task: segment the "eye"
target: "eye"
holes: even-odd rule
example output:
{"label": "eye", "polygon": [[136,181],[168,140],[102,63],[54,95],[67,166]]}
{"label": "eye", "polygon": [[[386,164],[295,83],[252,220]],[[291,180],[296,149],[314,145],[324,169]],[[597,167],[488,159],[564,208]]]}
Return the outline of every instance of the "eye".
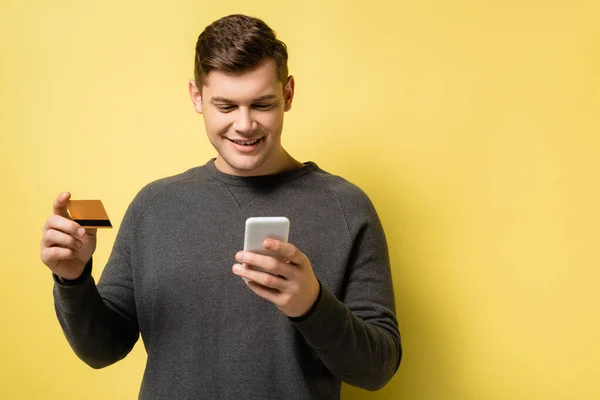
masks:
{"label": "eye", "polygon": [[218,110],[222,112],[228,112],[232,111],[235,107],[234,105],[217,105],[219,104],[215,105]]}
{"label": "eye", "polygon": [[253,107],[254,108],[258,110],[268,110],[273,107],[273,104],[264,104],[260,103],[262,104],[254,104]]}

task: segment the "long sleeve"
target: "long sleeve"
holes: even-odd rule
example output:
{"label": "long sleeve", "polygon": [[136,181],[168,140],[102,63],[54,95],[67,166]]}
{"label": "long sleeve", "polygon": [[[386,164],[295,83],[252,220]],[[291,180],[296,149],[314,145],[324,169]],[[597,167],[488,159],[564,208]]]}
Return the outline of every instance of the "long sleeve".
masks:
{"label": "long sleeve", "polygon": [[402,353],[399,330],[395,314],[395,304],[386,239],[380,222],[370,201],[362,193],[359,197],[341,198],[347,220],[348,233],[352,241],[352,248],[346,272],[346,282],[339,299],[322,283],[321,288],[321,297],[316,307],[307,318],[295,324],[306,340],[310,344],[333,375],[349,384],[370,390],[376,390],[384,386],[393,376],[400,364]]}
{"label": "long sleeve", "polygon": [[[92,260],[88,263],[83,274],[74,285],[62,285],[55,277],[54,294],[56,313],[67,339],[77,356],[93,368],[101,368],[118,361],[128,354],[138,339],[139,331],[137,320],[129,254],[129,237],[132,226],[132,212],[131,207],[124,219],[116,239],[114,247],[98,288],[91,274]],[[102,286],[102,281],[111,282]]]}

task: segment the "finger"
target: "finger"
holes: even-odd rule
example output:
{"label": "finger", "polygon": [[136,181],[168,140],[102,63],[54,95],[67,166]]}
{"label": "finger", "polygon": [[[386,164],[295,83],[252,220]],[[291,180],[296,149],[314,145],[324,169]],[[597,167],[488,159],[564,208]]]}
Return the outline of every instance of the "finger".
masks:
{"label": "finger", "polygon": [[77,250],[82,247],[83,243],[71,235],[54,229],[50,229],[43,235],[42,244],[43,247],[51,247],[56,246],[69,248],[73,250]]}
{"label": "finger", "polygon": [[53,207],[53,214],[59,215],[66,218],[70,218],[67,210],[67,205],[71,195],[69,192],[63,192],[54,200]]}
{"label": "finger", "polygon": [[283,257],[291,263],[295,265],[302,265],[305,263],[306,257],[302,252],[297,249],[294,245],[290,243],[284,242],[274,239],[267,239],[263,242],[263,246],[268,250]]}
{"label": "finger", "polygon": [[279,291],[284,290],[288,281],[283,277],[274,275],[268,272],[257,270],[245,265],[239,264],[235,264],[232,268],[233,272],[237,275],[244,278],[248,281],[253,281],[267,288]]}
{"label": "finger", "polygon": [[97,234],[97,228],[85,228],[85,234],[91,236],[96,236]]}
{"label": "finger", "polygon": [[277,290],[272,288],[266,287],[254,281],[246,281],[246,285],[256,294],[262,298],[267,300],[275,304],[275,305],[279,305],[282,294],[281,292]]}
{"label": "finger", "polygon": [[41,253],[41,258],[43,262],[47,265],[54,263],[56,261],[71,259],[74,259],[78,257],[78,252],[68,248],[58,247],[49,247],[43,249]]}
{"label": "finger", "polygon": [[287,270],[288,265],[274,257],[245,251],[241,251],[236,254],[235,258],[238,262],[242,263],[265,270],[273,274],[278,275],[287,276]]}
{"label": "finger", "polygon": [[48,219],[46,224],[44,228],[44,232],[53,229],[69,234],[76,237],[82,238],[86,234],[86,230],[82,226],[75,222],[69,219],[59,215],[53,213]]}

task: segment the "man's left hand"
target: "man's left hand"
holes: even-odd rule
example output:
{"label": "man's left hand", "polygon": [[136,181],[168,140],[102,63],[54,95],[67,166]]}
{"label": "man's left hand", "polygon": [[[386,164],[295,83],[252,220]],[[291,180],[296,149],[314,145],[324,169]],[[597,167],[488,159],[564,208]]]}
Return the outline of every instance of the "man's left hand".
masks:
{"label": "man's left hand", "polygon": [[[238,252],[235,258],[240,264],[234,264],[232,269],[235,274],[247,279],[245,284],[259,296],[274,303],[283,313],[290,317],[297,317],[305,315],[311,308],[317,299],[319,292],[319,283],[314,273],[308,257],[291,244],[272,239],[266,239],[263,244],[265,249],[280,256],[283,261],[275,257],[243,251]],[[259,268],[265,271],[258,270],[253,268]]]}

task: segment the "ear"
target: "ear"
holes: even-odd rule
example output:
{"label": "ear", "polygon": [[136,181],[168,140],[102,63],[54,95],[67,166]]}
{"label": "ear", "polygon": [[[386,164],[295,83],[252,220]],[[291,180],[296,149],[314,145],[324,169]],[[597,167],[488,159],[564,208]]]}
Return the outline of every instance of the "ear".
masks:
{"label": "ear", "polygon": [[189,82],[189,88],[188,86],[190,96],[196,112],[202,114],[202,96],[200,91],[197,87],[195,82],[192,78]]}
{"label": "ear", "polygon": [[290,75],[284,88],[284,99],[285,103],[284,107],[284,111],[288,112],[291,108],[294,95],[295,85],[294,77]]}

